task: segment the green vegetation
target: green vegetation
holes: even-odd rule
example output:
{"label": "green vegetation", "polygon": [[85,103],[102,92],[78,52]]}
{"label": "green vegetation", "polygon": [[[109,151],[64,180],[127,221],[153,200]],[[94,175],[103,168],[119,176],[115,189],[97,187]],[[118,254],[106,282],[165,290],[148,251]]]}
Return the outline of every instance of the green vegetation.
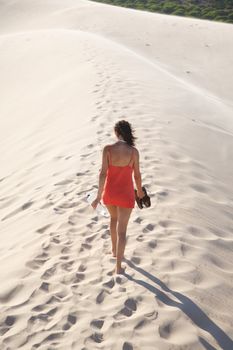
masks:
{"label": "green vegetation", "polygon": [[233,23],[233,0],[94,0],[97,1],[114,5],[143,10],[180,16],[200,18],[201,19],[205,19],[224,22]]}

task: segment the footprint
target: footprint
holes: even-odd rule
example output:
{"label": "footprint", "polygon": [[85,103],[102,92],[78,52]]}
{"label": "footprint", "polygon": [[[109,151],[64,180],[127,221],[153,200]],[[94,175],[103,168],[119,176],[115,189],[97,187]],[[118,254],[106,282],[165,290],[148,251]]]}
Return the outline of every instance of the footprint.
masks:
{"label": "footprint", "polygon": [[49,283],[45,282],[43,282],[40,287],[41,290],[48,292],[49,290]]}
{"label": "footprint", "polygon": [[53,276],[56,270],[56,265],[48,269],[43,273],[42,278],[43,279],[48,279],[52,276]]}
{"label": "footprint", "polygon": [[46,306],[43,304],[39,305],[38,305],[32,308],[31,310],[34,311],[39,312],[44,310]]}
{"label": "footprint", "polygon": [[182,256],[187,256],[187,254],[190,250],[190,247],[187,245],[183,243],[181,243],[180,248]]}
{"label": "footprint", "polygon": [[170,223],[169,222],[168,220],[162,220],[158,222],[159,225],[163,227],[168,227]]}
{"label": "footprint", "polygon": [[133,350],[133,345],[132,344],[128,342],[124,342],[122,349],[123,350]]}
{"label": "footprint", "polygon": [[32,201],[33,202],[28,202],[24,204],[19,208],[10,213],[3,218],[1,220],[3,221],[17,214],[23,210],[25,210],[29,208],[34,202]]}
{"label": "footprint", "polygon": [[133,221],[140,224],[143,220],[142,218],[138,217]]}
{"label": "footprint", "polygon": [[62,329],[64,330],[68,330],[69,329],[75,324],[77,320],[76,316],[75,316],[71,314],[69,314],[67,318],[67,322],[63,325]]}
{"label": "footprint", "polygon": [[90,336],[90,338],[93,340],[95,341],[93,342],[100,343],[103,341],[103,334],[101,333],[95,333]]}
{"label": "footprint", "polygon": [[85,278],[85,274],[81,272],[77,272],[79,273],[76,273],[76,276],[74,280],[74,283],[78,283],[84,280]]}
{"label": "footprint", "polygon": [[40,233],[41,234],[45,232],[49,227],[51,227],[52,224],[47,224],[49,225],[46,225],[42,227],[41,228],[36,230],[36,232]]}
{"label": "footprint", "polygon": [[[84,172],[80,172],[76,173],[76,176],[80,177],[78,176],[83,176],[87,174],[88,172],[89,174],[89,170],[88,170]],[[78,195],[82,193],[77,193]]]}
{"label": "footprint", "polygon": [[105,290],[102,290],[98,295],[96,298],[96,302],[97,304],[101,304],[103,301],[106,295],[106,294]]}
{"label": "footprint", "polygon": [[61,254],[69,254],[71,250],[70,249],[69,247],[65,247],[61,250]]}
{"label": "footprint", "polygon": [[108,230],[106,230],[101,236],[101,238],[106,239],[108,239],[110,235],[110,231]]}
{"label": "footprint", "polygon": [[133,256],[131,259],[132,262],[137,265],[138,264],[140,264],[141,260],[141,258],[136,256]]}
{"label": "footprint", "polygon": [[138,310],[137,309],[137,302],[132,298],[130,298],[125,301],[125,306],[130,309],[134,311]]}
{"label": "footprint", "polygon": [[2,336],[7,332],[8,332],[10,328],[4,327],[2,328],[0,328],[0,336]]}
{"label": "footprint", "polygon": [[203,193],[207,193],[208,191],[207,187],[200,185],[196,184],[192,184],[189,186],[198,192]]}
{"label": "footprint", "polygon": [[69,156],[68,156],[63,159],[67,160],[73,157],[73,155]]}
{"label": "footprint", "polygon": [[94,121],[99,117],[97,115],[93,117],[92,116],[91,121],[95,122]]}
{"label": "footprint", "polygon": [[129,280],[127,278],[119,276],[117,276],[116,279],[116,283],[120,284],[121,285],[127,282]]}
{"label": "footprint", "polygon": [[145,238],[144,235],[139,235],[136,239],[137,241],[142,242],[144,239]]}
{"label": "footprint", "polygon": [[57,207],[53,208],[53,210],[56,212],[54,213],[60,214],[64,214],[65,212],[66,211],[59,209],[61,208],[55,208]]}
{"label": "footprint", "polygon": [[22,205],[22,210],[25,210],[29,208],[34,202],[32,201],[30,202],[28,202]]}
{"label": "footprint", "polygon": [[158,195],[163,197],[167,197],[169,194],[169,192],[165,190],[163,191],[161,191],[157,192]]}
{"label": "footprint", "polygon": [[76,323],[77,319],[77,317],[71,314],[69,314],[68,317],[68,322],[69,322],[73,325]]}
{"label": "footprint", "polygon": [[85,271],[87,267],[83,264],[81,264],[78,269],[78,271],[83,272]]}
{"label": "footprint", "polygon": [[66,271],[68,272],[72,270],[72,266],[74,263],[74,261],[70,261],[70,262],[65,263],[61,265],[61,268]]}
{"label": "footprint", "polygon": [[80,251],[82,249],[83,252],[83,249],[88,249],[89,251],[92,247],[92,245],[86,243],[82,243]]}
{"label": "footprint", "polygon": [[133,313],[133,312],[137,310],[137,306],[136,301],[132,298],[130,298],[126,300],[124,304],[125,304],[124,308],[123,308],[113,317],[116,319],[121,319],[123,314],[124,317],[125,316],[130,317]]}
{"label": "footprint", "polygon": [[70,329],[72,325],[71,326],[68,322],[64,324],[62,328],[62,330],[66,330],[65,331]]}
{"label": "footprint", "polygon": [[146,225],[147,226],[143,229],[143,233],[145,233],[149,231],[153,231],[155,227],[155,225],[151,224],[150,224]]}
{"label": "footprint", "polygon": [[61,256],[60,259],[63,260],[68,260],[70,257],[67,255],[63,255],[65,256]]}
{"label": "footprint", "polygon": [[49,317],[47,314],[42,314],[44,313],[40,314],[39,314],[35,316],[31,316],[28,321],[29,325],[31,322],[31,324],[38,323],[38,320],[45,321],[47,322]]}
{"label": "footprint", "polygon": [[93,319],[90,324],[92,327],[96,328],[101,329],[104,323],[104,320],[98,319]]}
{"label": "footprint", "polygon": [[104,283],[103,282],[103,286],[104,286],[111,289],[111,287],[112,289],[115,284],[115,282],[113,278],[111,278],[108,282]]}
{"label": "footprint", "polygon": [[135,329],[140,329],[144,327],[148,322],[148,320],[146,319],[142,319],[144,320],[139,321],[134,328]]}
{"label": "footprint", "polygon": [[152,240],[148,242],[148,245],[149,247],[154,249],[157,245],[157,241],[156,240]]}
{"label": "footprint", "polygon": [[81,158],[85,158],[91,155],[92,155],[92,153],[89,153],[81,155]]}
{"label": "footprint", "polygon": [[55,203],[51,202],[49,203],[47,203],[41,206],[40,209],[45,209],[53,205]]}
{"label": "footprint", "polygon": [[166,322],[168,323],[165,323],[161,326],[159,326],[159,333],[161,338],[168,339],[170,337],[172,330],[172,323],[170,322]]}
{"label": "footprint", "polygon": [[35,260],[28,261],[26,264],[26,266],[34,270],[36,270],[40,268],[45,262],[45,260],[37,259],[33,259]]}
{"label": "footprint", "polygon": [[60,338],[64,335],[64,332],[56,332],[58,333],[53,333],[46,337],[43,341],[43,343],[47,341],[51,341],[56,340]]}
{"label": "footprint", "polygon": [[8,315],[5,320],[6,321],[4,321],[6,325],[10,327],[15,323],[16,318],[17,317]]}
{"label": "footprint", "polygon": [[49,311],[47,312],[48,316],[52,317],[53,316],[54,316],[58,309],[56,306],[55,308],[53,308]]}
{"label": "footprint", "polygon": [[93,235],[88,237],[85,239],[85,243],[90,243],[91,242],[96,238],[97,234],[93,234]]}
{"label": "footprint", "polygon": [[59,186],[57,185],[61,186],[59,185],[65,185],[69,184],[73,182],[73,180],[71,180],[65,179],[67,180],[63,180],[59,182],[54,184],[54,186]]}
{"label": "footprint", "polygon": [[57,238],[53,237],[50,241],[53,243],[58,244],[60,243],[60,240]]}
{"label": "footprint", "polygon": [[126,307],[124,307],[124,308],[120,310],[119,314],[118,315],[117,314],[115,318],[117,319],[120,317],[118,317],[120,313],[121,314],[125,316],[129,317],[133,314],[132,310],[131,310]]}
{"label": "footprint", "polygon": [[200,235],[201,234],[201,230],[198,228],[194,226],[189,226],[187,229],[191,234],[196,235],[196,234]]}

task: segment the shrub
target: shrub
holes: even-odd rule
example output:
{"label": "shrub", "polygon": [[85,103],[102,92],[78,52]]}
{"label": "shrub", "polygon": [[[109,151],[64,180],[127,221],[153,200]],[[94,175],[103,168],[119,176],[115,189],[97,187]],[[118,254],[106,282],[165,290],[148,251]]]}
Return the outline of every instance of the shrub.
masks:
{"label": "shrub", "polygon": [[222,16],[216,16],[214,19],[214,20],[219,21],[225,21],[226,19],[226,17]]}
{"label": "shrub", "polygon": [[164,12],[169,14],[170,13],[171,13],[176,10],[176,7],[177,5],[171,2],[165,2],[162,9],[163,9]]}
{"label": "shrub", "polygon": [[162,7],[160,4],[156,4],[152,2],[148,2],[150,3],[147,3],[148,8],[153,11],[161,11]]}
{"label": "shrub", "polygon": [[185,10],[182,8],[178,8],[177,10],[173,12],[173,15],[183,16],[185,14]]}
{"label": "shrub", "polygon": [[125,7],[134,8],[141,10],[145,10],[155,12],[171,14],[181,16],[189,16],[198,18],[202,18],[212,20],[220,21],[228,23],[233,23],[233,0],[93,0],[95,1],[105,3],[112,4]]}
{"label": "shrub", "polygon": [[212,19],[216,17],[216,12],[214,11],[210,11],[206,13],[202,16],[207,19]]}
{"label": "shrub", "polygon": [[201,15],[200,10],[198,9],[194,9],[188,12],[185,13],[189,16],[198,17],[202,16]]}

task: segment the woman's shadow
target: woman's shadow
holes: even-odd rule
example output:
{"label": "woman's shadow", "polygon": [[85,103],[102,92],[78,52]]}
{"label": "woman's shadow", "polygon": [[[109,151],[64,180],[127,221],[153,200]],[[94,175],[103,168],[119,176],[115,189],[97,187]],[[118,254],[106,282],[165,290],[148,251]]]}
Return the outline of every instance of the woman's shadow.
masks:
{"label": "woman's shadow", "polygon": [[[190,299],[184,295],[178,292],[174,291],[170,289],[160,280],[154,276],[147,272],[141,268],[135,265],[128,259],[124,258],[124,260],[129,266],[148,278],[159,286],[164,290],[162,291],[153,285],[139,279],[136,279],[124,272],[124,276],[126,276],[129,280],[133,281],[147,289],[155,295],[155,297],[165,304],[174,307],[178,308],[184,312],[197,326],[206,331],[214,338],[222,349],[227,350],[233,350],[233,340],[219,327]],[[199,337],[201,344],[208,350],[216,350],[213,346],[208,343],[205,339]],[[176,298],[179,302],[173,300],[165,293],[169,293]]]}

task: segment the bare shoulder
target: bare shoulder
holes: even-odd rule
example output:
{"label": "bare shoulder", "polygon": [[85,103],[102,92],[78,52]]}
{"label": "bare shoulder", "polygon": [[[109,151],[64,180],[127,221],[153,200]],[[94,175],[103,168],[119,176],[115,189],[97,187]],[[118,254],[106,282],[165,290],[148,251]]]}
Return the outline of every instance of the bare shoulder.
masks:
{"label": "bare shoulder", "polygon": [[112,145],[108,144],[109,145],[105,145],[103,148],[103,152],[105,153],[108,152],[110,148]]}
{"label": "bare shoulder", "polygon": [[139,156],[139,152],[137,148],[135,146],[131,146],[133,150],[133,155],[137,157]]}

